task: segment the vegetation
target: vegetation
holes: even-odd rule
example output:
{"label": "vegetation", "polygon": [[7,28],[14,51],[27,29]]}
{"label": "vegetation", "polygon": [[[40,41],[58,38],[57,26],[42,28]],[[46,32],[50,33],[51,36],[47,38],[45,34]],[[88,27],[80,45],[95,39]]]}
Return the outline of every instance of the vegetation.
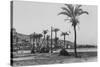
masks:
{"label": "vegetation", "polygon": [[69,56],[69,53],[65,50],[67,49],[63,48],[62,49],[59,54],[59,55],[64,56]]}
{"label": "vegetation", "polygon": [[45,41],[45,35],[47,34],[48,30],[43,30],[44,38]]}
{"label": "vegetation", "polygon": [[61,36],[64,36],[64,48],[66,48],[65,41],[66,34],[67,35],[69,35],[68,32],[62,32]]}
{"label": "vegetation", "polygon": [[46,38],[47,42],[47,47],[49,50],[49,42],[50,36],[48,34]]}
{"label": "vegetation", "polygon": [[59,30],[60,29],[56,28],[53,30],[55,33],[55,47],[57,47],[57,42],[58,40],[57,33]]}
{"label": "vegetation", "polygon": [[67,56],[70,54],[66,51],[65,39],[66,35],[69,35],[68,32],[63,32],[62,31],[61,36],[64,36],[64,45],[60,52],[60,55]]}

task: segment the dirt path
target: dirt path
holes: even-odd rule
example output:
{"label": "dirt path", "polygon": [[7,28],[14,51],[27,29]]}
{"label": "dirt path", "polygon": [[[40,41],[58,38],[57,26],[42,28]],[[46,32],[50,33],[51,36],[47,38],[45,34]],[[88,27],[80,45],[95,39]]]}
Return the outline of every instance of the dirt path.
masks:
{"label": "dirt path", "polygon": [[90,53],[92,52],[87,53],[89,52],[85,53],[82,53],[84,52],[78,54],[82,55],[82,57],[76,58],[73,56],[59,56],[58,53],[53,54],[55,53],[51,54],[47,53],[43,54],[38,54],[25,57],[13,58],[14,64],[14,66],[20,66],[31,65],[35,65],[48,64],[53,64],[66,63],[70,63],[83,62],[93,62],[97,61],[97,53],[95,52]]}

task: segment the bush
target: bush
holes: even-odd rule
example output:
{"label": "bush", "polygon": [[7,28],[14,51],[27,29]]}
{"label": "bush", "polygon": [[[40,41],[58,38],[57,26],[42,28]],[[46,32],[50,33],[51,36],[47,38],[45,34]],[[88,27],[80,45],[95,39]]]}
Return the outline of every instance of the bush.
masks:
{"label": "bush", "polygon": [[60,53],[59,54],[59,55],[64,56],[69,56],[69,54],[65,49],[61,49]]}
{"label": "bush", "polygon": [[49,49],[45,47],[43,47],[42,49],[41,47],[40,53],[49,53]]}
{"label": "bush", "polygon": [[33,48],[31,51],[32,54],[36,52],[35,51]]}

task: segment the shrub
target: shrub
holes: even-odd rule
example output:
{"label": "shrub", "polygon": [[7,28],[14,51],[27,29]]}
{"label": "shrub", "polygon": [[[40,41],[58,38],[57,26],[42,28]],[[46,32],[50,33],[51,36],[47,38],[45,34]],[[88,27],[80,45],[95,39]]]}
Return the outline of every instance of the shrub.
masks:
{"label": "shrub", "polygon": [[64,56],[69,56],[69,54],[65,49],[61,49],[60,53],[59,54],[59,55]]}
{"label": "shrub", "polygon": [[31,53],[35,53],[35,50],[33,49],[32,48]]}
{"label": "shrub", "polygon": [[43,47],[42,49],[41,47],[40,53],[49,53],[49,49],[45,47]]}

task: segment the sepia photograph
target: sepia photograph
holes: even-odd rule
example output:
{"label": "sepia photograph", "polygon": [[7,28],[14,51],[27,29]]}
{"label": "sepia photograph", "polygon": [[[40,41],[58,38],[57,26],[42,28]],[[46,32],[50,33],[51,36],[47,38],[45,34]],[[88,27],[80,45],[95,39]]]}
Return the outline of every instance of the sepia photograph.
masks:
{"label": "sepia photograph", "polygon": [[58,64],[79,63],[88,62],[97,62],[97,56],[98,52],[97,50],[98,46],[97,41],[97,33],[98,13],[98,6],[96,5],[85,5],[79,4],[61,3],[57,3],[43,2],[25,1],[11,1],[10,4],[10,8],[11,16],[10,14],[11,20],[11,28],[10,32],[11,36],[10,45],[10,56],[11,54],[10,61],[10,65],[13,66],[30,66],[39,65]]}

